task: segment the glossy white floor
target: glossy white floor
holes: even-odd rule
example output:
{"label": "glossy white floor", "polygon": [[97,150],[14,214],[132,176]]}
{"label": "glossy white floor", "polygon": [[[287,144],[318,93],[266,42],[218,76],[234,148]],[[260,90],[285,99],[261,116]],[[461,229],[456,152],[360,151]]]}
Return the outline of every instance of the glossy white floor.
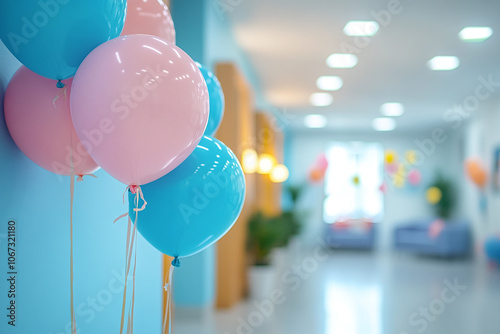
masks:
{"label": "glossy white floor", "polygon": [[230,310],[215,312],[204,317],[187,316],[181,311],[175,316],[174,334],[360,334],[404,334],[423,333],[432,334],[463,333],[500,334],[500,270],[491,270],[482,264],[469,260],[444,260],[399,254],[385,255],[358,252],[334,251],[326,260],[322,255],[302,257],[294,271],[287,272],[278,280],[277,289],[283,293],[274,305],[270,302],[258,303],[248,301]]}

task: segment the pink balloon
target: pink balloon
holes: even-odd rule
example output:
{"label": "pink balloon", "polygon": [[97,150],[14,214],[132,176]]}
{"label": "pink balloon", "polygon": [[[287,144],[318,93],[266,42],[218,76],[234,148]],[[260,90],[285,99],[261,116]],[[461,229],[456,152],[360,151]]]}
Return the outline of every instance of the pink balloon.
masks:
{"label": "pink balloon", "polygon": [[23,66],[15,73],[8,86],[5,97],[5,118],[8,129],[14,141],[24,154],[39,166],[51,172],[62,175],[71,175],[72,169],[75,175],[91,174],[99,168],[87,152],[84,146],[79,140],[71,120],[69,104],[69,95],[71,91],[71,79],[63,81],[67,87],[62,89],[57,88],[54,80],[45,78],[31,71]]}
{"label": "pink balloon", "polygon": [[415,186],[419,184],[421,181],[421,174],[419,170],[415,169],[412,169],[408,174],[408,179],[409,183]]}
{"label": "pink balloon", "polygon": [[379,190],[384,194],[386,194],[388,189],[386,182],[384,182],[380,185]]}
{"label": "pink balloon", "polygon": [[320,154],[317,158],[316,163],[316,167],[321,170],[324,171],[326,171],[328,168],[328,164],[329,166],[328,160],[325,154]]}
{"label": "pink balloon", "polygon": [[387,173],[391,174],[391,175],[396,173],[398,170],[398,164],[396,163],[388,163],[390,164],[386,164],[385,166]]}
{"label": "pink balloon", "polygon": [[75,75],[71,97],[71,112],[76,131],[81,140],[90,143],[89,153],[100,166],[119,181],[129,185],[142,185],[153,181],[168,173],[184,161],[195,148],[203,135],[208,120],[209,110],[208,91],[202,75],[194,61],[178,47],[157,37],[149,35],[131,35],[116,38],[101,45],[92,51],[83,62]]}
{"label": "pink balloon", "polygon": [[134,34],[148,34],[156,36],[175,44],[176,40],[174,25],[170,12],[164,2],[160,0],[127,0],[127,12],[125,24],[121,34],[122,36]]}

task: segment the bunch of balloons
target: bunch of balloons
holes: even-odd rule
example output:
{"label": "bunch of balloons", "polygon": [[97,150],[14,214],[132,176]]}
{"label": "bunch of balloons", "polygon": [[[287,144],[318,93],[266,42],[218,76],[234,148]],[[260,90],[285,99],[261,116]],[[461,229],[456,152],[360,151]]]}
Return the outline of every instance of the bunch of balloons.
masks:
{"label": "bunch of balloons", "polygon": [[[151,244],[166,254],[176,257],[191,255],[209,246],[225,234],[234,223],[242,208],[245,194],[245,179],[238,160],[228,147],[212,137],[222,120],[225,100],[220,83],[211,71],[194,61],[175,44],[175,30],[168,8],[159,0],[122,0],[88,0],[84,1],[51,0],[47,1],[1,1],[0,6],[0,37],[11,52],[23,65],[14,75],[7,89],[5,99],[5,116],[8,129],[19,148],[38,165],[56,174],[81,176],[93,173],[99,166],[131,190],[131,216],[137,217],[137,228]],[[141,216],[136,206],[139,198],[149,203]]]}
{"label": "bunch of balloons", "polygon": [[[129,275],[137,230],[146,240],[163,253],[175,257],[173,265],[179,266],[178,257],[193,255],[214,243],[230,229],[241,212],[245,196],[245,178],[239,162],[231,150],[221,142],[211,137],[220,125],[224,110],[224,98],[220,83],[212,72],[193,60],[175,44],[175,29],[168,9],[161,0],[122,0],[88,0],[84,1],[48,0],[44,1],[1,1],[0,6],[0,37],[11,52],[23,65],[15,74],[10,82],[5,95],[5,116],[8,129],[19,148],[36,164],[56,174],[71,176],[71,212],[73,207],[74,178],[93,173],[100,166],[114,178],[127,185],[130,194],[129,233],[132,220],[134,224],[133,234],[128,233],[125,276]],[[71,326],[73,334],[77,333],[73,295],[73,248],[71,248]],[[120,333],[125,329],[125,302],[122,309]],[[128,320],[133,319],[133,296]],[[71,214],[71,245],[73,245],[73,226]],[[164,330],[171,311],[165,313]],[[132,291],[135,296],[135,268]],[[124,302],[127,296],[127,287],[125,283]],[[128,325],[128,332],[132,334],[133,326]]]}

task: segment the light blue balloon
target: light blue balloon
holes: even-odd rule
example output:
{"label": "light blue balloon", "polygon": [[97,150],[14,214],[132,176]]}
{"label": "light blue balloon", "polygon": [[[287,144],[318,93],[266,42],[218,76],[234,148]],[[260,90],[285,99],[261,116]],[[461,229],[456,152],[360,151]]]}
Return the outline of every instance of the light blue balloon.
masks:
{"label": "light blue balloon", "polygon": [[94,48],[107,41],[120,35],[125,21],[126,7],[126,0],[0,0],[0,38],[14,56],[24,65],[34,72],[51,79],[60,80],[72,77],[83,60]]}
{"label": "light blue balloon", "polygon": [[500,237],[491,237],[486,240],[486,241],[484,245],[485,251],[489,260],[499,265],[500,265]]}
{"label": "light blue balloon", "polygon": [[223,92],[220,83],[218,79],[212,72],[202,65],[198,63],[196,63],[202,74],[205,80],[208,89],[210,109],[209,110],[209,118],[206,129],[204,135],[209,136],[213,136],[219,127],[223,117],[224,113],[225,101]]}
{"label": "light blue balloon", "polygon": [[[231,150],[218,140],[210,137],[204,136],[192,154],[178,167],[163,177],[151,183],[141,186],[147,205],[144,211],[138,211],[137,224],[137,229],[146,240],[162,253],[175,257],[185,257],[200,252],[214,243],[227,233],[234,224],[242,209],[245,196],[245,178],[239,162]],[[136,196],[129,192],[129,212],[131,219],[135,221]],[[144,203],[139,199],[139,207]]]}

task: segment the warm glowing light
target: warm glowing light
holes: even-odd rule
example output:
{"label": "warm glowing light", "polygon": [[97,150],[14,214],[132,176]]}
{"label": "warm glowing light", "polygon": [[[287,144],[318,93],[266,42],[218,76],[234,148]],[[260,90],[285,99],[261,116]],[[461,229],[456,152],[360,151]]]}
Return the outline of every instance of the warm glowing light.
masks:
{"label": "warm glowing light", "polygon": [[276,164],[276,160],[275,159],[272,155],[268,154],[261,154],[259,157],[258,164],[258,168],[257,172],[260,174],[269,174],[273,169]]}
{"label": "warm glowing light", "polygon": [[289,171],[287,167],[286,166],[282,164],[277,164],[273,169],[270,175],[271,181],[275,183],[280,183],[284,182],[288,179],[289,175]]}
{"label": "warm glowing light", "polygon": [[256,151],[252,149],[247,149],[243,151],[242,156],[242,167],[244,172],[248,174],[252,174],[257,172],[259,161],[258,155]]}

